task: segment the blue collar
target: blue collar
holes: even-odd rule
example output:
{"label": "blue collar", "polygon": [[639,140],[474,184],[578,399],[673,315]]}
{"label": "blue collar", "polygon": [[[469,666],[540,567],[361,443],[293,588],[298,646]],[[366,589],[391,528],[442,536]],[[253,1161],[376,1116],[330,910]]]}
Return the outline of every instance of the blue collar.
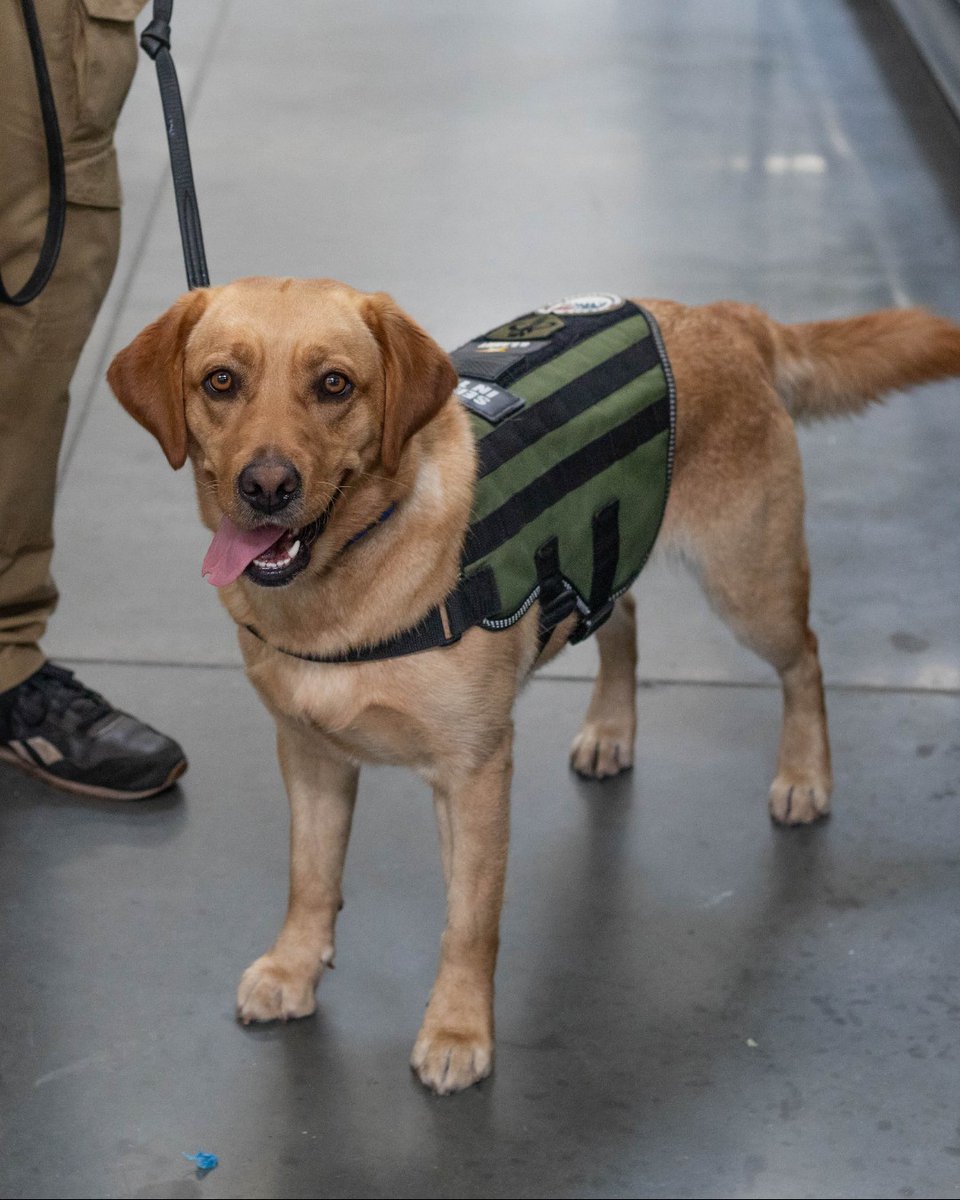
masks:
{"label": "blue collar", "polygon": [[351,537],[344,545],[342,549],[345,550],[349,547],[363,538],[391,517],[397,509],[397,502],[394,501],[372,522],[360,531]]}

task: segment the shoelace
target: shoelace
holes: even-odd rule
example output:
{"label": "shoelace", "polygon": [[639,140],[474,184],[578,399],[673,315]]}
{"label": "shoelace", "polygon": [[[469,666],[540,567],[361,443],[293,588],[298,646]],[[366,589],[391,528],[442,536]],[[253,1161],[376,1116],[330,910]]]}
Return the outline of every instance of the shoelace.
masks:
{"label": "shoelace", "polygon": [[74,730],[84,732],[98,720],[112,711],[111,706],[97,693],[79,683],[71,671],[48,662],[18,689],[16,708],[17,715],[27,726],[40,726],[50,712],[59,718],[70,711]]}

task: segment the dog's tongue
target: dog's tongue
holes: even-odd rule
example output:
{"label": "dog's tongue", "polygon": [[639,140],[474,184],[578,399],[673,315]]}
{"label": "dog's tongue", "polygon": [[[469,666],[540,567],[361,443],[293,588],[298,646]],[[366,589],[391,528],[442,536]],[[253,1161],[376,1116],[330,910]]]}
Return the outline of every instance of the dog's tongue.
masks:
{"label": "dog's tongue", "polygon": [[243,530],[236,526],[228,516],[224,514],[205,557],[202,567],[202,574],[213,586],[222,587],[236,580],[250,563],[278,540],[286,530],[276,526],[262,526],[252,530]]}

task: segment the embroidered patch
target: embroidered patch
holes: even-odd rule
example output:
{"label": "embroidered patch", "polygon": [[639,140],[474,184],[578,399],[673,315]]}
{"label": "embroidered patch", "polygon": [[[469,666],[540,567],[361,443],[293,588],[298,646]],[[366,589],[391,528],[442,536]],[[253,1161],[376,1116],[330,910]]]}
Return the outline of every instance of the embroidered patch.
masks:
{"label": "embroidered patch", "polygon": [[475,352],[497,354],[521,352],[528,353],[539,350],[548,344],[546,341],[483,341],[475,344],[472,348]]}
{"label": "embroidered patch", "polygon": [[471,411],[495,424],[524,406],[523,400],[492,382],[486,382],[465,378],[460,381],[455,393],[463,404]]}
{"label": "embroidered patch", "polygon": [[548,314],[566,316],[597,315],[613,311],[623,306],[624,299],[614,294],[604,293],[597,293],[578,296],[564,299],[556,303],[542,307],[536,311],[540,314]]}
{"label": "embroidered patch", "polygon": [[540,310],[541,311],[526,314],[487,333],[484,340],[490,342],[548,338],[564,327],[564,323],[559,316]]}

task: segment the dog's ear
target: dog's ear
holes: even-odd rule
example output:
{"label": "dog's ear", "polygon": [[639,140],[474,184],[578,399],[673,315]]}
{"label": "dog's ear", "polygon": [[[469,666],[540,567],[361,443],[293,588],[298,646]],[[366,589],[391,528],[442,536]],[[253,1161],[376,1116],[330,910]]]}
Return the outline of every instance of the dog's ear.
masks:
{"label": "dog's ear", "polygon": [[172,467],[178,469],[183,466],[187,455],[187,436],[183,374],[185,345],[190,332],[206,308],[209,297],[206,290],[195,290],[181,297],[164,315],[147,327],[124,349],[115,356],[107,372],[107,379],[115,395],[126,410],[157,439]]}
{"label": "dog's ear", "polygon": [[384,419],[381,446],[381,461],[387,474],[394,474],[398,468],[403,448],[407,441],[438,413],[458,383],[458,376],[449,358],[431,337],[396,305],[386,293],[377,293],[367,297],[365,317],[380,346],[385,372]]}

